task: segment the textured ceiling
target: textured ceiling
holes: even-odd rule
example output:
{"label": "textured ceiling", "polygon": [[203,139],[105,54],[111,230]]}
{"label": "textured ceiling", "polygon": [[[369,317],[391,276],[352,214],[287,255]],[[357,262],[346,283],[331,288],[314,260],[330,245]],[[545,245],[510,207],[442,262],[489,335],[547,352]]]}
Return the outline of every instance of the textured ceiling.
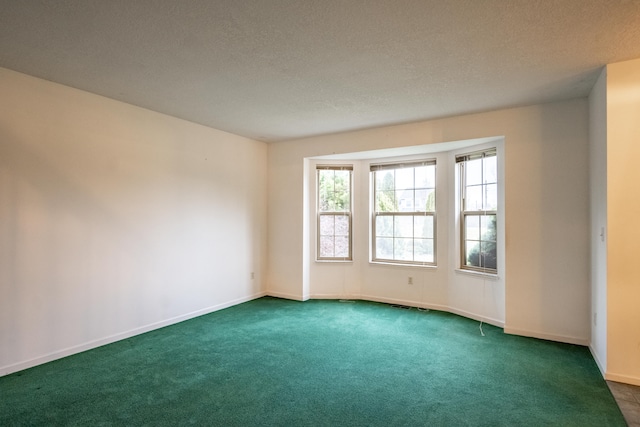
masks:
{"label": "textured ceiling", "polygon": [[0,0],[0,66],[248,137],[273,141],[586,96],[604,64],[640,57],[640,0],[195,0],[12,0]]}

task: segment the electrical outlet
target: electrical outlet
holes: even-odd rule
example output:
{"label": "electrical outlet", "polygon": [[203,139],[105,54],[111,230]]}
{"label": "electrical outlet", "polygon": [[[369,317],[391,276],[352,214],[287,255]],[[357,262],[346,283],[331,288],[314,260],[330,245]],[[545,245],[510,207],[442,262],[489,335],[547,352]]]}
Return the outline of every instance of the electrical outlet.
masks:
{"label": "electrical outlet", "polygon": [[597,313],[594,313],[593,316],[593,323],[595,327],[597,324]]}
{"label": "electrical outlet", "polygon": [[255,279],[255,275],[254,272],[251,272],[251,280],[254,280]]}
{"label": "electrical outlet", "polygon": [[409,276],[408,279],[408,284],[411,285],[413,284],[413,277]]}

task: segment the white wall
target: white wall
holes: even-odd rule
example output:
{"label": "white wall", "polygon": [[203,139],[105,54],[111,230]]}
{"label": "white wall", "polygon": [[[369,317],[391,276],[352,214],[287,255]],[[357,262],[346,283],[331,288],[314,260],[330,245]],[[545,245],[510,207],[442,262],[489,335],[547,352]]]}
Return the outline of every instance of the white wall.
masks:
{"label": "white wall", "polygon": [[637,187],[640,180],[640,169],[637,162],[640,157],[640,59],[607,65],[606,123],[607,141],[607,227],[608,231],[607,250],[607,378],[640,385],[640,281],[637,267],[640,250],[640,228],[636,225],[640,216],[640,192]]}
{"label": "white wall", "polygon": [[[504,319],[506,332],[583,344],[589,343],[590,292],[589,265],[588,104],[586,98],[568,101],[347,133],[269,144],[269,219],[269,259],[268,290],[270,294],[298,299],[309,297],[303,292],[305,280],[304,255],[309,253],[303,233],[305,216],[304,189],[309,183],[305,176],[305,158],[500,136],[504,137],[506,267]],[[361,277],[360,283],[346,283],[364,295],[367,287],[375,287],[376,296],[384,293],[384,299],[416,301],[419,292],[437,282],[426,304],[450,303],[451,287],[447,282],[445,292],[441,281],[424,272],[423,285],[409,290],[405,287],[407,272],[401,268],[378,271],[376,266],[370,266],[364,271],[349,271],[360,267],[355,263],[342,272],[332,271],[325,280],[313,275],[309,279],[315,294],[335,294],[337,278]],[[476,294],[490,303],[501,298],[491,290],[481,293]],[[464,294],[455,291],[458,305]],[[495,311],[501,309],[482,304]],[[484,313],[469,313],[481,317]],[[367,257],[364,253],[355,256]]]}
{"label": "white wall", "polygon": [[233,135],[0,68],[0,375],[263,295],[263,280],[266,267],[266,144]]}
{"label": "white wall", "polygon": [[590,117],[589,122],[590,154],[590,202],[591,224],[590,230],[591,248],[591,340],[590,349],[602,373],[606,373],[607,359],[607,261],[606,240],[607,232],[606,228],[607,220],[607,171],[606,167],[607,159],[606,153],[607,149],[606,84],[606,69],[604,69],[591,92],[589,98]]}

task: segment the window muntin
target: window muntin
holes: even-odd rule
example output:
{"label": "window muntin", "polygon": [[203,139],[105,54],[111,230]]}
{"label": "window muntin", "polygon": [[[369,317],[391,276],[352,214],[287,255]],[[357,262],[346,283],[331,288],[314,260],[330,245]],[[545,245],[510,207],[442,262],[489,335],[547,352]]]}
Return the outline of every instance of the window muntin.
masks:
{"label": "window muntin", "polygon": [[435,227],[435,160],[424,160],[426,161],[371,165],[371,172],[373,176],[374,200],[372,227],[372,261],[424,265],[436,265],[435,250],[436,246]]}
{"label": "window muntin", "polygon": [[489,273],[497,274],[497,225],[498,191],[497,154],[495,149],[492,149],[474,153],[456,156],[456,161],[458,165],[460,188],[460,212],[461,224],[460,228],[461,244],[461,268]]}
{"label": "window muntin", "polygon": [[352,212],[351,208],[352,184],[352,166],[317,166],[317,192],[318,196],[317,209],[317,260],[352,260]]}

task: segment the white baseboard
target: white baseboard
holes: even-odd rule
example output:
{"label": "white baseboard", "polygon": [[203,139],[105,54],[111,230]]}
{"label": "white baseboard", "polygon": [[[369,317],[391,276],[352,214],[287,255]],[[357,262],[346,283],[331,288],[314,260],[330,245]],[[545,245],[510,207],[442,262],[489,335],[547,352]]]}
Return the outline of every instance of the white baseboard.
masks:
{"label": "white baseboard", "polygon": [[363,299],[359,296],[361,295],[353,294],[312,294],[311,296],[310,294],[310,299],[329,299],[338,300],[342,299],[347,300],[359,300]]}
{"label": "white baseboard", "polygon": [[185,314],[119,333],[56,351],[24,361],[0,367],[0,377],[75,354],[79,353],[109,344],[138,335],[204,315],[226,308],[266,296],[266,292],[259,292],[259,293],[229,301]]}
{"label": "white baseboard", "polygon": [[504,322],[496,319],[481,315],[473,313],[467,311],[449,307],[447,311],[449,312],[481,322],[495,326],[500,328],[504,328]]}
{"label": "white baseboard", "polygon": [[449,311],[448,307],[442,305],[434,304],[422,303],[414,301],[404,300],[391,298],[381,297],[369,295],[361,295],[356,299],[392,304],[402,305],[421,308],[424,308],[442,311]]}
{"label": "white baseboard", "polygon": [[273,291],[267,291],[266,294],[268,296],[299,301],[305,301],[310,298],[308,296],[291,294]]}
{"label": "white baseboard", "polygon": [[624,383],[633,385],[640,386],[640,378],[626,375],[623,375],[609,372],[605,374],[605,379],[607,380]]}
{"label": "white baseboard", "polygon": [[421,303],[413,301],[389,298],[367,295],[324,294],[314,294],[310,297],[313,299],[350,299],[370,301],[392,304],[395,304],[441,311],[447,312],[458,315],[503,328],[505,323],[499,320],[458,309],[443,305],[425,303]]}
{"label": "white baseboard", "polygon": [[592,343],[589,344],[589,349],[591,354],[595,361],[604,379],[606,371],[606,367],[604,363],[599,359],[597,354],[595,350],[592,346]]}
{"label": "white baseboard", "polygon": [[543,333],[534,331],[524,330],[513,328],[505,327],[504,332],[508,334],[516,335],[535,338],[546,340],[578,345],[587,346],[589,345],[589,339],[558,335]]}

